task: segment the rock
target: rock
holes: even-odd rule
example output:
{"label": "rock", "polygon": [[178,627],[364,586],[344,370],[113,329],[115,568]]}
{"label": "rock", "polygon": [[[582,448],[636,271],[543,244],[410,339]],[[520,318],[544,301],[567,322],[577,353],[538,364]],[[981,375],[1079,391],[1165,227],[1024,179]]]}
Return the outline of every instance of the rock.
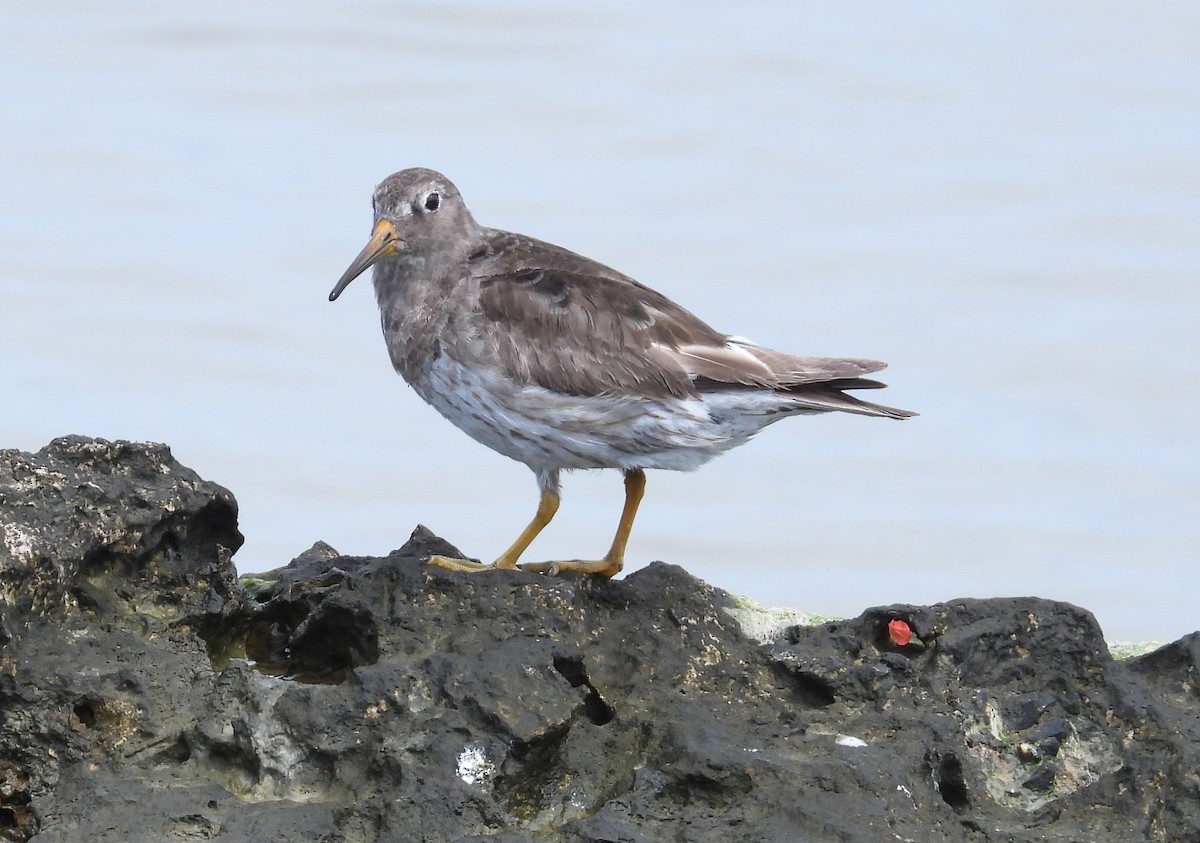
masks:
{"label": "rock", "polygon": [[[671,565],[656,563],[617,581],[514,573],[459,574],[423,566],[430,553],[463,554],[423,528],[385,558],[344,557],[321,543],[245,590],[237,581],[230,555],[241,542],[232,495],[176,463],[165,447],[70,437],[32,455],[6,450],[0,459],[0,839],[49,841],[256,840],[557,841],[1075,841],[1179,840],[1200,838],[1200,699],[1196,692],[1200,637],[1194,635],[1133,660],[1113,661],[1092,615],[1071,605],[1032,598],[954,601],[929,607],[899,605],[870,609],[857,619],[780,627],[747,622],[746,605]],[[917,637],[899,646],[894,621],[902,621]]]}

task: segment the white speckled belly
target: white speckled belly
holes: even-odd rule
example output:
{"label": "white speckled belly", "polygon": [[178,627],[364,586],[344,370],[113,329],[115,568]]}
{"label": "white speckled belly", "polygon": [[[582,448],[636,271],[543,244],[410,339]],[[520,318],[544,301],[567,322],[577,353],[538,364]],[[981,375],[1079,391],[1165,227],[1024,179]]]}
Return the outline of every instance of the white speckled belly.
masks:
{"label": "white speckled belly", "polygon": [[763,427],[796,410],[793,404],[775,393],[756,391],[730,391],[689,399],[624,398],[609,396],[583,397],[558,394],[537,386],[517,387],[490,371],[467,368],[443,354],[411,384],[418,394],[463,431],[494,450],[530,466],[535,471],[595,468],[651,468],[692,470],[717,455],[748,440]]}

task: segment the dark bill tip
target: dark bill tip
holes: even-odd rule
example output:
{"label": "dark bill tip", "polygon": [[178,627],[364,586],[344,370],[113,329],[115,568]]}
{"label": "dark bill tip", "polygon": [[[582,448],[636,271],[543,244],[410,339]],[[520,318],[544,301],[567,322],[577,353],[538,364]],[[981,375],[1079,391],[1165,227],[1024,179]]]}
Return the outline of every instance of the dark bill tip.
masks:
{"label": "dark bill tip", "polygon": [[342,276],[329,294],[328,299],[331,302],[335,301],[355,277],[363,271],[361,270],[353,274],[347,273]]}
{"label": "dark bill tip", "polygon": [[364,271],[374,262],[365,263],[357,260],[341,277],[332,290],[329,295],[329,301],[335,301],[349,284]]}

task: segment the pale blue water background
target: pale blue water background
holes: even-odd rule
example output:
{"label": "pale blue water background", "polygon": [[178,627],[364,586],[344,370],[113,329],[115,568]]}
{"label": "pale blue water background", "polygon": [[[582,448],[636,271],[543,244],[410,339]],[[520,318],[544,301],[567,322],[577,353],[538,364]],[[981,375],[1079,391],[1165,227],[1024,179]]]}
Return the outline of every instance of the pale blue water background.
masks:
{"label": "pale blue water background", "polygon": [[[879,603],[1032,593],[1092,608],[1110,638],[1170,639],[1200,627],[1200,5],[1184,3],[560,4],[223,3],[189,5],[145,2],[6,4],[0,15],[0,446],[35,450],[62,433],[167,441],[181,461],[236,492],[247,542],[235,559],[243,572],[276,567],[321,538],[347,554],[386,554],[421,521],[477,557],[493,558],[532,515],[537,494],[530,472],[472,442],[429,409],[390,371],[366,278],[331,305],[326,294],[369,234],[371,188],[392,170],[422,164],[448,173],[482,223],[528,232],[601,259],[674,297],[721,329],[799,353],[877,357],[891,362],[884,401],[924,414],[906,424],[844,416],[787,421],[692,476],[654,472],[629,551],[630,569],[660,558],[765,603],[847,615]],[[528,558],[598,555],[606,548],[622,502],[616,473],[568,475],[563,510]]]}

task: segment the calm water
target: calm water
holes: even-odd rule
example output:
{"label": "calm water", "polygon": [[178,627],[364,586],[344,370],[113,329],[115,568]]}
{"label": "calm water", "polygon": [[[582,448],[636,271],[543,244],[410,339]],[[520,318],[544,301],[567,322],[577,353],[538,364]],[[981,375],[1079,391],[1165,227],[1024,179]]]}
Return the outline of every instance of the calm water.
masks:
{"label": "calm water", "polygon": [[[753,9],[679,3],[594,5],[376,4],[102,4],[61,2],[0,11],[0,270],[3,400],[0,446],[35,450],[62,433],[167,441],[182,462],[236,492],[247,542],[236,558],[243,572],[278,566],[320,538],[349,554],[384,554],[421,522],[483,559],[499,553],[532,514],[537,494],[531,473],[469,440],[422,404],[389,369],[369,283],[358,282],[334,305],[325,296],[370,232],[370,190],[389,171],[421,164],[449,173],[481,222],[532,233],[594,256],[668,293],[720,328],[795,352],[888,359],[886,402],[924,414],[905,424],[846,416],[788,421],[694,475],[654,473],[629,552],[631,568],[661,558],[764,603],[849,615],[879,603],[1022,594],[1070,600],[1094,610],[1109,637],[1170,639],[1197,629],[1200,586],[1200,152],[1200,5],[1099,3],[921,4],[762,4]],[[621,503],[616,473],[568,475],[562,512],[529,557],[591,556],[606,549]]]}

